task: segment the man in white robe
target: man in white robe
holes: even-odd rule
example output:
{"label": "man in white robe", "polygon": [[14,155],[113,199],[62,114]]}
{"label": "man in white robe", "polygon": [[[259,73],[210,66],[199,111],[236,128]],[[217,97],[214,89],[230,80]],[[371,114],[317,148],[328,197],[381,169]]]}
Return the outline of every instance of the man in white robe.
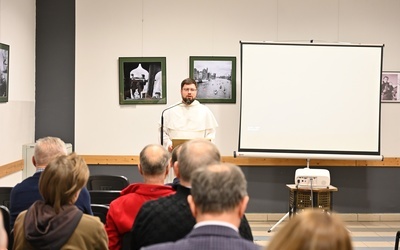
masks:
{"label": "man in white robe", "polygon": [[212,142],[215,137],[216,129],[218,124],[210,109],[195,99],[197,94],[197,84],[192,78],[187,78],[182,81],[181,86],[181,90],[182,102],[165,111],[164,115],[163,134],[163,144],[171,153],[172,149],[172,139],[190,139],[203,138],[210,139]]}

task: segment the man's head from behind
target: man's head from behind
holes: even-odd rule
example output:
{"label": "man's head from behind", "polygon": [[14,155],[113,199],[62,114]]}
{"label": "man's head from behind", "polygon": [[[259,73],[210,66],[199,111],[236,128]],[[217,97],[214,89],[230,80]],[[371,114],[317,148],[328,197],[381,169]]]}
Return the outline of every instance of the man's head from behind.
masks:
{"label": "man's head from behind", "polygon": [[34,155],[32,160],[34,165],[37,167],[41,167],[43,168],[54,159],[58,156],[63,155],[67,155],[67,151],[65,143],[59,138],[55,137],[45,137],[36,141],[35,147],[34,150]]}
{"label": "man's head from behind", "polygon": [[140,157],[139,170],[144,176],[157,176],[161,175],[165,177],[168,172],[169,161],[170,157],[168,152],[165,148],[160,145],[156,144],[151,144],[144,147],[140,153]]}
{"label": "man's head from behind", "polygon": [[197,169],[192,173],[191,192],[191,196],[188,200],[194,214],[200,215],[209,214],[213,215],[230,214],[237,214],[236,221],[240,221],[240,219],[243,215],[247,206],[248,201],[247,186],[247,182],[243,173],[237,165],[220,163],[211,165]]}
{"label": "man's head from behind", "polygon": [[178,177],[182,183],[190,183],[192,174],[196,169],[202,167],[207,166],[213,164],[219,163],[221,160],[220,152],[216,146],[208,140],[202,139],[196,139],[183,143],[179,151],[178,158],[177,166],[178,170]]}

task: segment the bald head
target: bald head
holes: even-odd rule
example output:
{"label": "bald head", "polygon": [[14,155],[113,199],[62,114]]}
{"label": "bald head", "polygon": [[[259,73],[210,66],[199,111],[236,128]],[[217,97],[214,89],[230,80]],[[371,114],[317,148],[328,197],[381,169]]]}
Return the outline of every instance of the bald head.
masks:
{"label": "bald head", "polygon": [[192,173],[198,168],[209,165],[219,163],[221,160],[220,152],[216,146],[208,140],[202,139],[196,139],[187,142],[182,145],[179,152],[178,158],[178,162],[180,177],[182,181],[190,182]]}
{"label": "bald head", "polygon": [[143,148],[143,149],[140,153],[140,164],[143,174],[152,176],[164,174],[169,163],[169,157],[170,157],[168,152],[165,148],[160,145],[156,144],[150,144]]}

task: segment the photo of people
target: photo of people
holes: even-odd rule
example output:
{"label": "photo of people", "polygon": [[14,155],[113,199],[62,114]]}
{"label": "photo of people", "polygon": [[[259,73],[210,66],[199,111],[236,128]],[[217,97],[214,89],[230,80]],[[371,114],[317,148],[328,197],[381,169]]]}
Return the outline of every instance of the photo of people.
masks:
{"label": "photo of people", "polygon": [[0,44],[0,102],[7,102],[8,100],[8,75],[9,69],[8,71],[9,61],[9,46],[4,44]]}
{"label": "photo of people", "polygon": [[400,80],[400,73],[394,72],[384,72],[382,73],[381,94],[381,101],[384,102],[399,102],[400,100],[399,90]]}
{"label": "photo of people", "polygon": [[166,100],[165,91],[165,79],[163,79],[163,72],[165,76],[165,58],[153,58],[155,59],[147,58],[119,58],[120,70],[120,104],[148,103],[161,103]]}
{"label": "photo of people", "polygon": [[191,77],[198,83],[198,89],[197,98],[205,102],[236,102],[236,84],[235,80],[236,68],[236,58],[234,57],[217,58],[197,57],[190,57],[191,65]]}

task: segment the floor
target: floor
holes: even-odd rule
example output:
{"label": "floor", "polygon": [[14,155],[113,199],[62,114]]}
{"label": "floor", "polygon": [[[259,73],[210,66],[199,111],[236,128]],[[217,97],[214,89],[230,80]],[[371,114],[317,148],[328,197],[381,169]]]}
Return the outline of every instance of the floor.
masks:
{"label": "floor", "polygon": [[[352,238],[354,250],[393,250],[395,243],[395,237],[398,230],[400,230],[400,221],[388,222],[384,222],[345,222],[349,231],[350,231]],[[268,232],[277,222],[266,222],[250,221],[250,225],[252,229],[254,238],[256,243],[266,247],[273,236],[285,223],[285,221],[277,225],[269,234]]]}

